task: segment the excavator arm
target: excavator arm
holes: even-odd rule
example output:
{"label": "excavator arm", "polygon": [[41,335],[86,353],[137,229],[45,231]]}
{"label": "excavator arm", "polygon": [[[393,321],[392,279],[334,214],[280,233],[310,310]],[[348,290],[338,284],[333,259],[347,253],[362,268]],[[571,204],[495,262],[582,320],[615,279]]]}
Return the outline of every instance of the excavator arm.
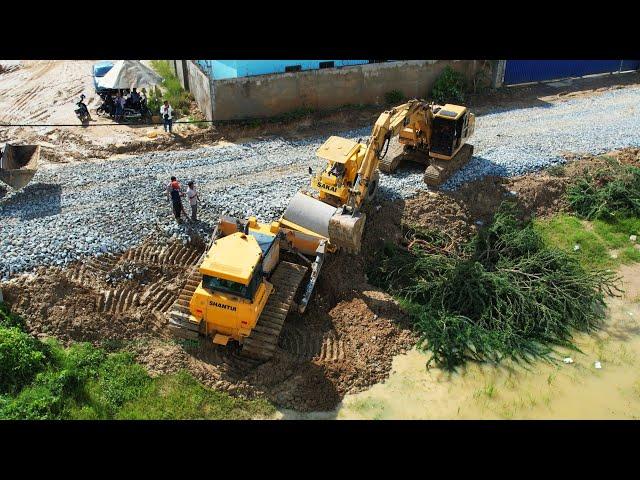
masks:
{"label": "excavator arm", "polygon": [[381,153],[386,144],[404,128],[408,125],[412,126],[416,131],[426,134],[429,130],[428,125],[430,121],[431,106],[427,103],[419,100],[413,100],[384,112],[380,115],[375,124],[368,142],[363,160],[358,171],[358,179],[353,188],[354,208],[359,209],[362,205],[366,197],[366,193],[370,183],[378,167],[381,157]]}

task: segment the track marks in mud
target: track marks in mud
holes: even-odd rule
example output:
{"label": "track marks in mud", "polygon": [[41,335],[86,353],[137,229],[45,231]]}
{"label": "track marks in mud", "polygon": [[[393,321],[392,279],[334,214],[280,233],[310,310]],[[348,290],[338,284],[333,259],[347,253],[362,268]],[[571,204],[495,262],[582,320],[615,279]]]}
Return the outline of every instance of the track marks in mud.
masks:
{"label": "track marks in mud", "polygon": [[174,243],[168,246],[152,245],[146,244],[129,250],[123,254],[118,255],[110,254],[94,257],[84,263],[62,270],[62,274],[69,282],[82,287],[88,287],[95,291],[97,305],[96,312],[105,314],[116,315],[145,307],[145,310],[165,313],[176,300],[181,289],[171,282],[164,279],[153,281],[145,286],[132,281],[125,281],[122,285],[107,286],[106,282],[111,272],[125,264],[141,265],[147,267],[156,267],[160,269],[167,266],[188,268],[194,266],[201,254],[200,249],[178,243]]}
{"label": "track marks in mud", "polygon": [[302,330],[294,326],[288,326],[282,333],[280,339],[279,346],[288,353],[294,357],[296,361],[303,362],[309,361],[330,362],[337,362],[345,359],[345,348],[343,340],[332,330],[323,334],[306,330]]}

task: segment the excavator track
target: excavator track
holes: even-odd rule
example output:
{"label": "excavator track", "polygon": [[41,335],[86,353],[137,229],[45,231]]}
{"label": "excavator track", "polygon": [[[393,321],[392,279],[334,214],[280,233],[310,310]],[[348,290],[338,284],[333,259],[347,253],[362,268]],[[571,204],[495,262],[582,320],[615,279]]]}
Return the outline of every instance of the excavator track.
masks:
{"label": "excavator track", "polygon": [[189,340],[197,340],[200,332],[200,328],[199,323],[195,323],[190,320],[191,317],[189,307],[189,303],[196,289],[201,281],[202,277],[198,267],[194,265],[191,269],[189,276],[185,285],[179,294],[178,299],[174,302],[169,311],[169,329],[174,337]]}
{"label": "excavator track", "polygon": [[384,158],[379,161],[379,170],[384,173],[394,173],[401,164],[409,162],[425,165],[429,165],[429,159],[428,154],[421,150],[408,147],[405,148],[390,150]]}
{"label": "excavator track", "polygon": [[400,144],[397,138],[390,139],[389,147],[383,158],[380,158],[378,165],[379,170],[384,173],[394,173],[403,160],[404,152],[404,145]]}
{"label": "excavator track", "polygon": [[432,158],[431,157],[430,164],[425,171],[423,179],[426,184],[433,186],[438,186],[445,182],[456,172],[469,162],[473,154],[473,145],[465,144],[451,160],[443,160]]}
{"label": "excavator track", "polygon": [[296,294],[309,267],[281,260],[269,281],[274,285],[274,290],[270,296],[255,326],[248,337],[244,339],[241,355],[250,358],[265,361],[272,357],[276,349],[283,325]]}

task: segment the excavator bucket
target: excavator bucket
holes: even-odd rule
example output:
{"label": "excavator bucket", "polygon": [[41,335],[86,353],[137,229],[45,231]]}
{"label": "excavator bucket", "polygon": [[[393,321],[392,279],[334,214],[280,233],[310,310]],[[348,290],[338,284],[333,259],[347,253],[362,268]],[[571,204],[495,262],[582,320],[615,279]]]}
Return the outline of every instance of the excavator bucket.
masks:
{"label": "excavator bucket", "polygon": [[22,145],[18,146],[7,144],[4,149],[0,158],[0,180],[15,189],[20,189],[24,187],[31,181],[37,170],[41,147],[38,145]]}
{"label": "excavator bucket", "polygon": [[306,233],[314,234],[328,239],[331,244],[352,251],[359,252],[366,218],[364,212],[354,215],[343,213],[342,209],[334,207],[298,191],[289,204],[280,222],[283,226]]}

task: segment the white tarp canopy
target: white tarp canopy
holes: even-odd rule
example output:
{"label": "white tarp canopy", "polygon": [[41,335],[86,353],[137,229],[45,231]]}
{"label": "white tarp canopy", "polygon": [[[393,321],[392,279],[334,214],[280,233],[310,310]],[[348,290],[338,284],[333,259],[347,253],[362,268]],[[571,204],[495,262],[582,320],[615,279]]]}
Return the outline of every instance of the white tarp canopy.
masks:
{"label": "white tarp canopy", "polygon": [[153,86],[161,83],[163,78],[139,61],[135,60],[121,60],[116,62],[106,75],[98,80],[98,85],[103,88],[112,89],[127,89]]}

